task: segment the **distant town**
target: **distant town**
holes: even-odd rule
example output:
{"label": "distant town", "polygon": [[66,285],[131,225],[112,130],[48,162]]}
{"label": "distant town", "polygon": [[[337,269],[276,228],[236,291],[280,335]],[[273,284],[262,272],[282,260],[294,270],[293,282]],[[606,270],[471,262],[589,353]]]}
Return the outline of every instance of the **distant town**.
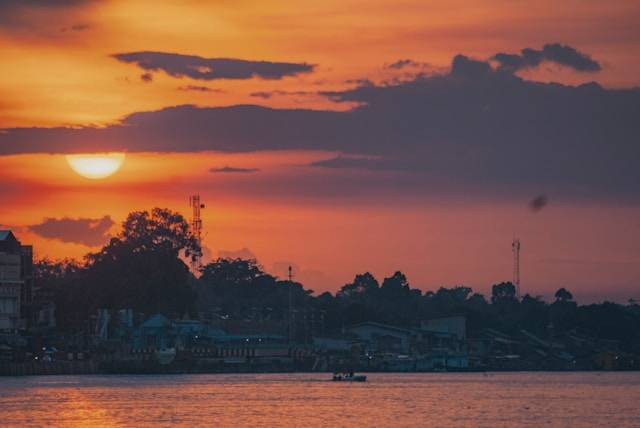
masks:
{"label": "distant town", "polygon": [[151,211],[132,212],[123,223],[121,232],[100,250],[86,255],[83,260],[33,260],[33,249],[10,230],[0,230],[0,375],[92,373],[215,373],[219,372],[362,371],[426,372],[431,371],[576,370],[640,370],[640,306],[637,302],[578,305],[569,290],[559,289],[550,303],[529,294],[520,297],[516,281],[493,284],[491,296],[483,296],[464,286],[424,292],[411,286],[403,273],[396,272],[380,281],[369,273],[361,273],[335,293],[314,294],[291,276],[278,278],[263,271],[255,260],[220,258],[202,266],[198,225],[169,210],[156,208]]}

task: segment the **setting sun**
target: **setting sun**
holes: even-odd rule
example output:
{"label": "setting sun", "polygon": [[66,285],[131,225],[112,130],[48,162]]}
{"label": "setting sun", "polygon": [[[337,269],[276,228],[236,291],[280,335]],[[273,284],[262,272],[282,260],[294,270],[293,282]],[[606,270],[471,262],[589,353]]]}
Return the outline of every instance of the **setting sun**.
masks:
{"label": "setting sun", "polygon": [[118,171],[124,162],[125,157],[125,153],[108,153],[104,154],[81,154],[67,155],[66,159],[69,165],[75,172],[84,177],[91,179],[100,179],[108,177]]}

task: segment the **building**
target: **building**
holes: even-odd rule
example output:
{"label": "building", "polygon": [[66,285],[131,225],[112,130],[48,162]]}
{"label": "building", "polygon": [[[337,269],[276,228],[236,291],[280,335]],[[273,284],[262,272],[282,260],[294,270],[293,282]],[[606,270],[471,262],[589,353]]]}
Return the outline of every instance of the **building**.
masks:
{"label": "building", "polygon": [[0,331],[13,331],[26,327],[26,322],[29,317],[33,284],[33,252],[31,246],[21,244],[10,230],[0,230]]}
{"label": "building", "polygon": [[425,320],[421,322],[421,330],[430,332],[450,334],[455,336],[459,341],[464,342],[466,339],[466,317],[462,315],[457,315],[455,316],[441,317]]}
{"label": "building", "polygon": [[365,322],[346,328],[347,332],[368,344],[369,350],[377,352],[386,352],[409,353],[413,344],[421,339],[420,333],[414,330],[373,322]]}

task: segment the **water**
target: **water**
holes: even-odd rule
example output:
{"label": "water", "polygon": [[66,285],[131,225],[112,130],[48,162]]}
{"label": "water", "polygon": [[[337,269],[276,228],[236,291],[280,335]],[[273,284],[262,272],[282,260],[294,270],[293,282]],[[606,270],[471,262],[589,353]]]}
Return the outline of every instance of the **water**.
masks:
{"label": "water", "polygon": [[257,426],[268,427],[291,426],[313,427],[390,426],[478,427],[525,426],[587,426],[640,427],[640,373],[613,373],[498,373],[486,375],[479,373],[411,374],[369,374],[368,383],[344,383],[327,381],[329,374],[195,375],[135,376],[55,376],[0,378],[0,426],[137,426]]}

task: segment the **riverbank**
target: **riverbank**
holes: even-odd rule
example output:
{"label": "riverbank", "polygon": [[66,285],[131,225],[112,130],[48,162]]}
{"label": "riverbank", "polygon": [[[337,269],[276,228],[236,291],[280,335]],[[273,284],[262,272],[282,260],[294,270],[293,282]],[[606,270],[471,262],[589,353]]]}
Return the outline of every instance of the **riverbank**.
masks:
{"label": "riverbank", "polygon": [[[246,365],[196,364],[174,364],[164,365],[154,362],[102,362],[88,360],[84,361],[23,362],[0,362],[0,376],[29,376],[52,375],[152,375],[175,374],[266,374],[289,373],[332,373],[326,370],[315,371],[303,368],[295,368],[277,364],[257,366]],[[551,370],[542,367],[538,369],[502,369],[498,368],[484,369],[475,368],[455,370],[406,371],[388,370],[364,370],[368,373],[403,373],[410,374],[433,373],[515,373],[563,372],[572,373],[582,372],[586,373],[599,372],[640,372],[640,370],[602,370],[598,369],[590,370]]]}

